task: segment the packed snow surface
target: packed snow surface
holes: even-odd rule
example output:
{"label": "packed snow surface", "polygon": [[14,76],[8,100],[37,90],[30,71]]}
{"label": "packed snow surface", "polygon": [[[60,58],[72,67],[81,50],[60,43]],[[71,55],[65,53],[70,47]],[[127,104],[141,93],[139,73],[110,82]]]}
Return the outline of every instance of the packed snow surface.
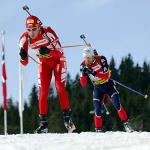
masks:
{"label": "packed snow surface", "polygon": [[71,133],[59,134],[55,133],[41,134],[33,134],[13,135],[0,135],[0,150],[150,150],[150,132],[136,132],[132,133],[120,132],[107,132],[103,133],[87,132],[83,132],[79,134],[77,133]]}

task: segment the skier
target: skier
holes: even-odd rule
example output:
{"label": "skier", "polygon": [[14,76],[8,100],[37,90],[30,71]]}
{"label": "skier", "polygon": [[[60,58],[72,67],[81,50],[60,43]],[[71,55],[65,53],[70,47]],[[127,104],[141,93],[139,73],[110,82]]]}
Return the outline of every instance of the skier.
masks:
{"label": "skier", "polygon": [[90,47],[88,46],[83,49],[83,59],[84,59],[80,66],[81,77],[80,78],[80,83],[82,87],[86,87],[88,79],[88,78],[92,81],[93,85],[93,103],[95,111],[94,117],[95,131],[97,132],[101,132],[102,130],[102,119],[101,115],[102,103],[104,95],[107,94],[111,100],[111,101],[113,105],[117,111],[120,119],[122,121],[126,132],[133,132],[133,130],[129,124],[128,119],[128,117],[125,110],[121,104],[120,105],[119,93],[116,88],[114,82],[110,79],[111,75],[111,72],[108,65],[107,60],[104,56],[100,56],[96,54],[98,53]]}
{"label": "skier", "polygon": [[38,66],[38,73],[39,95],[39,120],[40,118],[39,126],[35,131],[35,133],[47,133],[48,131],[48,106],[47,101],[50,83],[51,81],[52,75],[54,72],[55,80],[55,84],[56,88],[59,98],[60,105],[63,113],[64,123],[65,127],[67,128],[68,132],[73,132],[74,129],[75,131],[75,127],[72,121],[71,116],[71,111],[67,92],[65,88],[66,78],[67,72],[66,59],[64,55],[63,51],[61,47],[61,44],[58,37],[54,31],[51,27],[43,27],[38,17],[34,16],[30,16],[26,18],[26,23],[25,23],[27,31],[22,34],[19,41],[20,51],[20,55],[21,59],[20,60],[21,64],[26,65],[28,64],[28,49],[29,47],[34,50],[34,51],[40,62]]}

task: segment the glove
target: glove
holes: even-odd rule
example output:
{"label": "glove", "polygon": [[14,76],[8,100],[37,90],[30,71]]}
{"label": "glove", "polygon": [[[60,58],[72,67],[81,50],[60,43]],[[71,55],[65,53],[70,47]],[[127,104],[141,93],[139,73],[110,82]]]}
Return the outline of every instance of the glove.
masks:
{"label": "glove", "polygon": [[93,74],[91,75],[96,76],[97,72],[92,69],[85,66],[85,68],[84,66],[82,72],[85,74]]}
{"label": "glove", "polygon": [[39,50],[39,54],[42,55],[44,55],[49,54],[50,50],[49,48],[42,46],[41,46]]}
{"label": "glove", "polygon": [[27,57],[27,53],[25,49],[21,48],[19,55],[20,55],[22,60],[25,60]]}

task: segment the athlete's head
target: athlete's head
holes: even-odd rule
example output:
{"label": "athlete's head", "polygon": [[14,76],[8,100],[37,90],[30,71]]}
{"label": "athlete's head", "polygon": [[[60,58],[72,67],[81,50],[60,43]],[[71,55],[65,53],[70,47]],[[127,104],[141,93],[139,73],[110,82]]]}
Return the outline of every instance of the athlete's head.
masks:
{"label": "athlete's head", "polygon": [[26,27],[28,34],[30,38],[35,39],[38,35],[40,31],[41,22],[38,17],[34,16],[30,16],[26,18]]}
{"label": "athlete's head", "polygon": [[86,46],[83,50],[83,57],[86,65],[91,65],[89,64],[93,63],[94,59],[94,53],[92,48],[87,46],[87,48]]}

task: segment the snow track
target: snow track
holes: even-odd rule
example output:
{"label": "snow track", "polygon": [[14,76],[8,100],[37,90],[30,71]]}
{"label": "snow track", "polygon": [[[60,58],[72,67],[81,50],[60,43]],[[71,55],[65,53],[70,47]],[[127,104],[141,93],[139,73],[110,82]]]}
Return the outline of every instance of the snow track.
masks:
{"label": "snow track", "polygon": [[55,133],[43,134],[33,134],[15,135],[11,135],[3,136],[5,135],[0,135],[0,150],[150,150],[150,132],[140,132],[142,133],[136,132],[132,133],[120,132],[109,132],[103,133],[87,132],[83,132],[79,134],[75,133],[71,133],[59,134]]}

